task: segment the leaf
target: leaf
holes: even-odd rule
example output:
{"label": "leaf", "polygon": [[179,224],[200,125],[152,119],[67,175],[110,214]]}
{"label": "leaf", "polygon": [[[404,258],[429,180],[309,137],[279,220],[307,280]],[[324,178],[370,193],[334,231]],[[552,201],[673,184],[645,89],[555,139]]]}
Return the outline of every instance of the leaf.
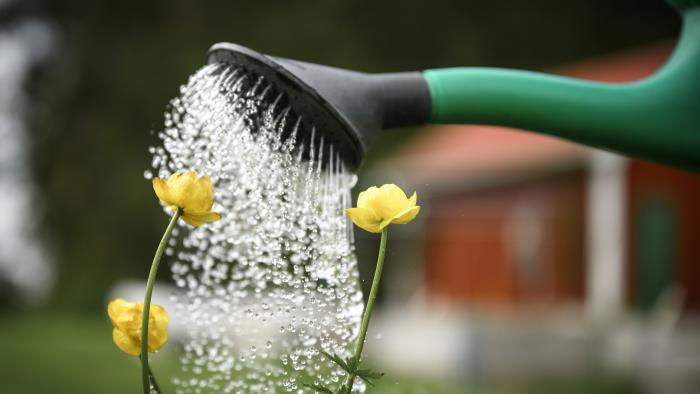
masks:
{"label": "leaf", "polygon": [[333,361],[337,364],[345,371],[349,374],[351,374],[354,372],[354,368],[351,368],[347,362],[345,361],[340,357],[334,354],[330,354],[324,351],[320,352]]}
{"label": "leaf", "polygon": [[151,392],[157,394],[161,394],[161,391],[159,386],[152,372],[149,365],[148,372],[148,374],[150,382],[152,386],[152,388]]}
{"label": "leaf", "polygon": [[[358,370],[359,362],[353,357],[348,357],[345,361],[337,355],[328,353],[322,350],[321,353],[330,359],[342,368],[346,372],[350,375],[357,376],[370,386],[374,386],[374,381],[383,377],[384,373],[377,372],[367,369]],[[343,386],[342,385],[337,394],[350,394],[351,390]],[[317,387],[309,385],[307,386],[316,388]]]}
{"label": "leaf", "polygon": [[[150,393],[160,394],[162,393],[153,373],[153,372],[149,365],[147,370],[149,381],[151,388]],[[141,356],[138,357],[141,358]]]}
{"label": "leaf", "polygon": [[351,389],[346,387],[343,384],[339,390],[337,394],[351,394]]}
{"label": "leaf", "polygon": [[306,383],[302,382],[303,386],[311,388],[317,391],[318,392],[325,394],[334,394],[333,391],[323,386],[319,385]]}
{"label": "leaf", "polygon": [[384,373],[376,372],[373,371],[369,369],[361,369],[363,370],[359,370],[355,371],[356,376],[360,377],[360,378],[370,386],[374,386],[374,380],[378,380],[384,376]]}
{"label": "leaf", "polygon": [[361,370],[358,370],[355,372],[357,376],[364,377],[371,379],[379,379],[383,377],[384,373],[380,372],[376,372],[369,369],[365,369]]}
{"label": "leaf", "polygon": [[353,357],[348,357],[346,360],[347,364],[353,372],[357,370],[358,364],[358,360]]}

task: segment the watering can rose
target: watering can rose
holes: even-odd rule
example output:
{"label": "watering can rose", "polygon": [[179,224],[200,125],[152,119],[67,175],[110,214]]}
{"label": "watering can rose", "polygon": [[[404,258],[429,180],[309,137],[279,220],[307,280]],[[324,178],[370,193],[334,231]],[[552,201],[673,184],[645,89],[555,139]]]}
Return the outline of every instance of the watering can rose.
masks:
{"label": "watering can rose", "polygon": [[221,219],[221,214],[211,211],[213,204],[213,189],[211,181],[208,176],[199,177],[195,171],[177,172],[172,175],[166,180],[158,178],[154,178],[152,182],[154,190],[160,201],[174,210],[182,209],[182,217],[185,222],[195,227]]}
{"label": "watering can rose", "polygon": [[375,233],[379,233],[390,224],[405,224],[413,220],[420,210],[420,206],[416,206],[417,196],[415,192],[409,199],[402,189],[394,184],[386,184],[378,188],[374,186],[364,191],[359,194],[356,208],[349,208],[345,212],[354,224],[369,232]]}
{"label": "watering can rose", "polygon": [[[113,332],[113,340],[120,350],[130,355],[137,356],[141,354],[141,332],[142,324],[143,304],[128,302],[121,298],[117,298],[108,304],[108,314],[114,327]],[[168,339],[168,330],[169,316],[163,307],[153,304],[150,309],[149,318],[148,347],[148,352],[156,352],[164,346]]]}

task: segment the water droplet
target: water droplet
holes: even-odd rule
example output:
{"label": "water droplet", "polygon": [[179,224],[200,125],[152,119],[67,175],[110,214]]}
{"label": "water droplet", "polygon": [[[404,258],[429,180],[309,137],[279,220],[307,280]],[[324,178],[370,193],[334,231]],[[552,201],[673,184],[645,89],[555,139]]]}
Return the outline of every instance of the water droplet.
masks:
{"label": "water droplet", "polygon": [[[212,64],[204,67],[190,78],[167,109],[163,129],[157,133],[160,143],[150,148],[152,168],[143,173],[145,178],[166,177],[177,171],[195,170],[210,177],[214,186],[215,210],[224,214],[220,221],[195,228],[182,225],[169,248],[173,279],[180,291],[176,296],[176,319],[191,329],[185,341],[181,372],[176,378],[178,392],[185,394],[203,392],[275,392],[300,389],[295,377],[300,370],[321,382],[337,382],[335,371],[318,367],[328,362],[318,352],[319,347],[342,354],[353,339],[362,314],[362,297],[358,290],[358,275],[352,237],[352,228],[343,211],[351,204],[350,190],[358,178],[345,169],[336,149],[315,128],[313,142],[308,144],[310,132],[298,128],[296,136],[292,131],[299,121],[281,104],[288,101],[282,98],[273,106],[275,98],[265,79],[253,78],[249,71],[223,64]],[[265,351],[258,352],[254,344],[264,343]]]}

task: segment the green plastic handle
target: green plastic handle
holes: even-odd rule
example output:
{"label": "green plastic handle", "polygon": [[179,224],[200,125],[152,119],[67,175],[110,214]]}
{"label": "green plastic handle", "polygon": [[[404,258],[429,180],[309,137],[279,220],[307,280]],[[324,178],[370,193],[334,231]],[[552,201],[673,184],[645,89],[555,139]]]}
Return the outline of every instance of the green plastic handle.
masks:
{"label": "green plastic handle", "polygon": [[432,98],[432,123],[501,125],[544,133],[585,144],[700,172],[700,7],[691,4],[682,10],[684,26],[679,42],[670,59],[656,74],[644,80],[623,84],[600,83],[533,72],[486,68],[457,68],[428,70],[424,72]]}

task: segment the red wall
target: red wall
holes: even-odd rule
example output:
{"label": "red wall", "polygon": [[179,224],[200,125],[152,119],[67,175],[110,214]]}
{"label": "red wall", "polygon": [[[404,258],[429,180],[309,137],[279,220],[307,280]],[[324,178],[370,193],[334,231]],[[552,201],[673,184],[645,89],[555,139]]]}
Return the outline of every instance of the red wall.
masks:
{"label": "red wall", "polygon": [[650,196],[661,196],[672,204],[675,210],[678,221],[676,231],[678,235],[676,247],[676,261],[669,261],[669,264],[674,264],[675,274],[675,280],[682,285],[685,298],[685,306],[689,309],[700,310],[700,175],[648,162],[635,160],[630,162],[628,174],[628,194],[630,202],[628,206],[628,257],[628,300],[630,304],[634,304],[635,294],[638,290],[635,279],[638,267],[636,263],[640,257],[636,255],[638,249],[634,247],[635,231],[640,231],[635,214],[638,210],[641,203]]}
{"label": "red wall", "polygon": [[582,299],[584,284],[584,250],[583,239],[584,185],[582,172],[574,172],[565,175],[497,188],[441,198],[432,201],[426,239],[426,278],[431,295],[467,305],[483,305],[503,307],[514,307],[524,304],[539,304]]}

